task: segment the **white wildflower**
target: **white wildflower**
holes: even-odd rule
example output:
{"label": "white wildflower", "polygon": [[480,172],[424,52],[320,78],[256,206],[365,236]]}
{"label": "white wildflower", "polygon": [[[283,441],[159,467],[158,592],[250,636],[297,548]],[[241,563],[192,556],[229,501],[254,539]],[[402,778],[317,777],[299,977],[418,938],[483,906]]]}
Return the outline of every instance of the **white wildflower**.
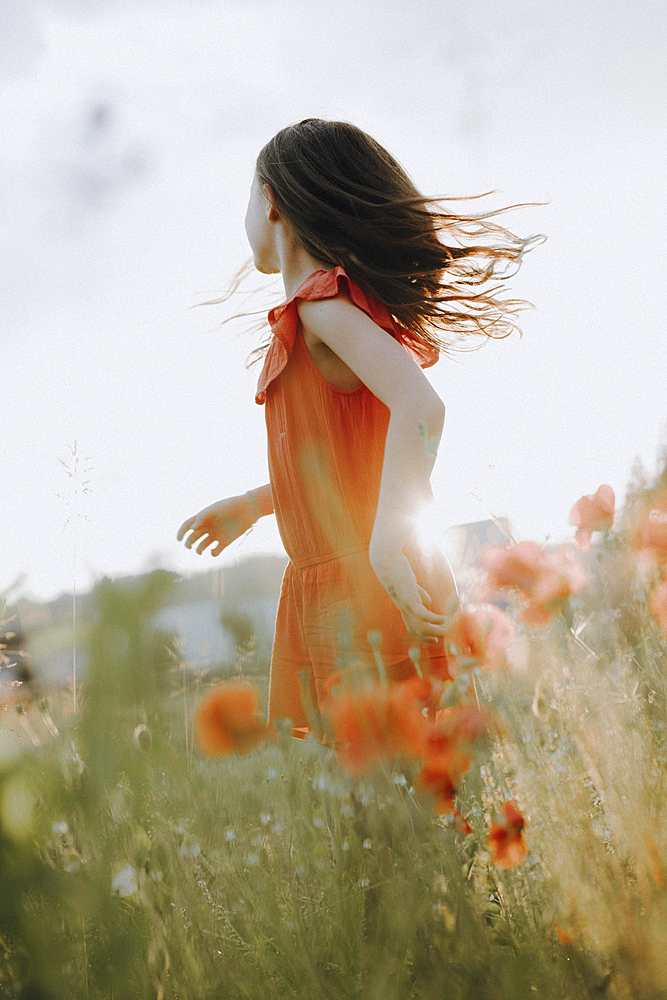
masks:
{"label": "white wildflower", "polygon": [[178,850],[179,855],[186,857],[197,857],[201,854],[201,850],[200,846],[192,837],[186,836]]}
{"label": "white wildflower", "polygon": [[117,872],[114,877],[112,883],[112,890],[118,893],[119,897],[126,897],[134,894],[138,892],[138,878],[137,873],[133,866],[128,864]]}

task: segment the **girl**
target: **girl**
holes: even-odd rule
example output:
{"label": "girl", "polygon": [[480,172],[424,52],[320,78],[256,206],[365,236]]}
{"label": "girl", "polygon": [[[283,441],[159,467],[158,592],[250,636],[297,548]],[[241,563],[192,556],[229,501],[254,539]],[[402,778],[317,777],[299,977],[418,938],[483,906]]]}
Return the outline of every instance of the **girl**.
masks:
{"label": "girl", "polygon": [[289,561],[282,584],[271,664],[268,719],[291,718],[296,735],[307,731],[309,700],[317,710],[340,666],[373,663],[379,654],[391,681],[414,675],[415,646],[423,668],[446,678],[445,623],[457,601],[454,578],[442,553],[427,557],[415,537],[415,516],[430,494],[429,482],[446,410],[421,369],[433,365],[457,335],[506,336],[514,326],[512,314],[522,303],[500,301],[482,288],[500,267],[519,261],[528,244],[480,216],[459,216],[438,211],[417,190],[395,159],[363,131],[347,123],[309,119],[280,131],[259,153],[244,225],[257,269],[264,274],[282,273],[287,300],[268,315],[272,332],[255,399],[265,406],[270,483],[211,505],[182,523],[177,539],[216,556],[260,517],[275,513]]}

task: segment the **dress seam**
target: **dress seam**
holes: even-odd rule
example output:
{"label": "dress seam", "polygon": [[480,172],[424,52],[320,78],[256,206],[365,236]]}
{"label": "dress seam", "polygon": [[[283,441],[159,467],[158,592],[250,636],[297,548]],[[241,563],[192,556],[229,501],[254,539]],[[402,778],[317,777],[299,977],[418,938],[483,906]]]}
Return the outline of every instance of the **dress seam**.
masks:
{"label": "dress seam", "polygon": [[325,563],[334,561],[355,554],[368,552],[368,544],[359,544],[345,549],[301,560],[297,560],[290,557],[290,561],[296,570],[300,570]]}

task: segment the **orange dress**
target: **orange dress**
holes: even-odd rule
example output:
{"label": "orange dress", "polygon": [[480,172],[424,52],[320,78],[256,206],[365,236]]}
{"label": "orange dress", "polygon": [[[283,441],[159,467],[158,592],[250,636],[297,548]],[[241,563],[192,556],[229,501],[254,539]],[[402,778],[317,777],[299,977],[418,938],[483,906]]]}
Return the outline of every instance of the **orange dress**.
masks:
{"label": "orange dress", "polygon": [[[349,392],[336,388],[319,372],[305,344],[298,317],[297,300],[335,297],[341,289],[384,330],[401,342],[423,368],[436,362],[438,351],[410,339],[410,335],[393,321],[385,306],[362,291],[340,267],[311,273],[288,301],[268,313],[273,335],[257,387],[256,402],[265,405],[271,490],[279,530],[289,559],[282,585],[272,654],[269,699],[269,721],[282,717],[290,718],[296,730],[309,725],[300,690],[307,683],[312,703],[318,709],[326,693],[326,681],[344,665],[374,665],[374,654],[368,639],[369,631],[380,632],[379,649],[390,679],[402,679],[415,673],[408,651],[415,646],[440,674],[447,668],[442,639],[436,644],[420,643],[408,633],[400,613],[374,573],[367,557],[381,481],[389,409],[363,385]],[[432,610],[441,614],[454,586],[446,559],[435,566],[414,546],[404,549],[420,584],[432,595]]]}

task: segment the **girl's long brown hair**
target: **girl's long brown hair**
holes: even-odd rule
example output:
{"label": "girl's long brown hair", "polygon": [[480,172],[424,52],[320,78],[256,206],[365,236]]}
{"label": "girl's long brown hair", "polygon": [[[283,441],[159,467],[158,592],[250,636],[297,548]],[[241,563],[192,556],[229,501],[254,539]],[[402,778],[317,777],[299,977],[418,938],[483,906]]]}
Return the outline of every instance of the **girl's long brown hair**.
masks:
{"label": "girl's long brown hair", "polygon": [[277,133],[259,153],[256,166],[258,180],[272,189],[275,205],[309,254],[330,266],[342,265],[351,278],[383,303],[395,319],[417,339],[447,352],[458,339],[474,333],[502,339],[518,328],[515,313],[531,304],[522,300],[497,298],[501,285],[488,283],[515,275],[525,251],[545,237],[533,236],[524,240],[488,219],[510,208],[472,215],[455,214],[438,207],[445,201],[462,199],[429,198],[421,195],[400,165],[380,144],[356,126],[347,123],[308,118]]}
{"label": "girl's long brown hair", "polygon": [[[520,238],[489,219],[518,205],[479,214],[457,214],[442,207],[445,202],[470,200],[466,198],[430,198],[422,195],[396,160],[368,134],[352,124],[312,118],[282,129],[261,149],[255,166],[259,182],[270,187],[275,205],[310,256],[332,267],[341,264],[352,279],[384,304],[399,324],[418,340],[448,354],[473,334],[500,340],[519,328],[515,313],[531,305],[526,300],[497,298],[502,282],[516,273],[525,252],[545,237]],[[225,303],[253,269],[251,259],[238,273],[226,295],[205,304]],[[249,363],[262,357],[268,345],[269,337],[250,356]],[[241,312],[223,322],[255,313]]]}

